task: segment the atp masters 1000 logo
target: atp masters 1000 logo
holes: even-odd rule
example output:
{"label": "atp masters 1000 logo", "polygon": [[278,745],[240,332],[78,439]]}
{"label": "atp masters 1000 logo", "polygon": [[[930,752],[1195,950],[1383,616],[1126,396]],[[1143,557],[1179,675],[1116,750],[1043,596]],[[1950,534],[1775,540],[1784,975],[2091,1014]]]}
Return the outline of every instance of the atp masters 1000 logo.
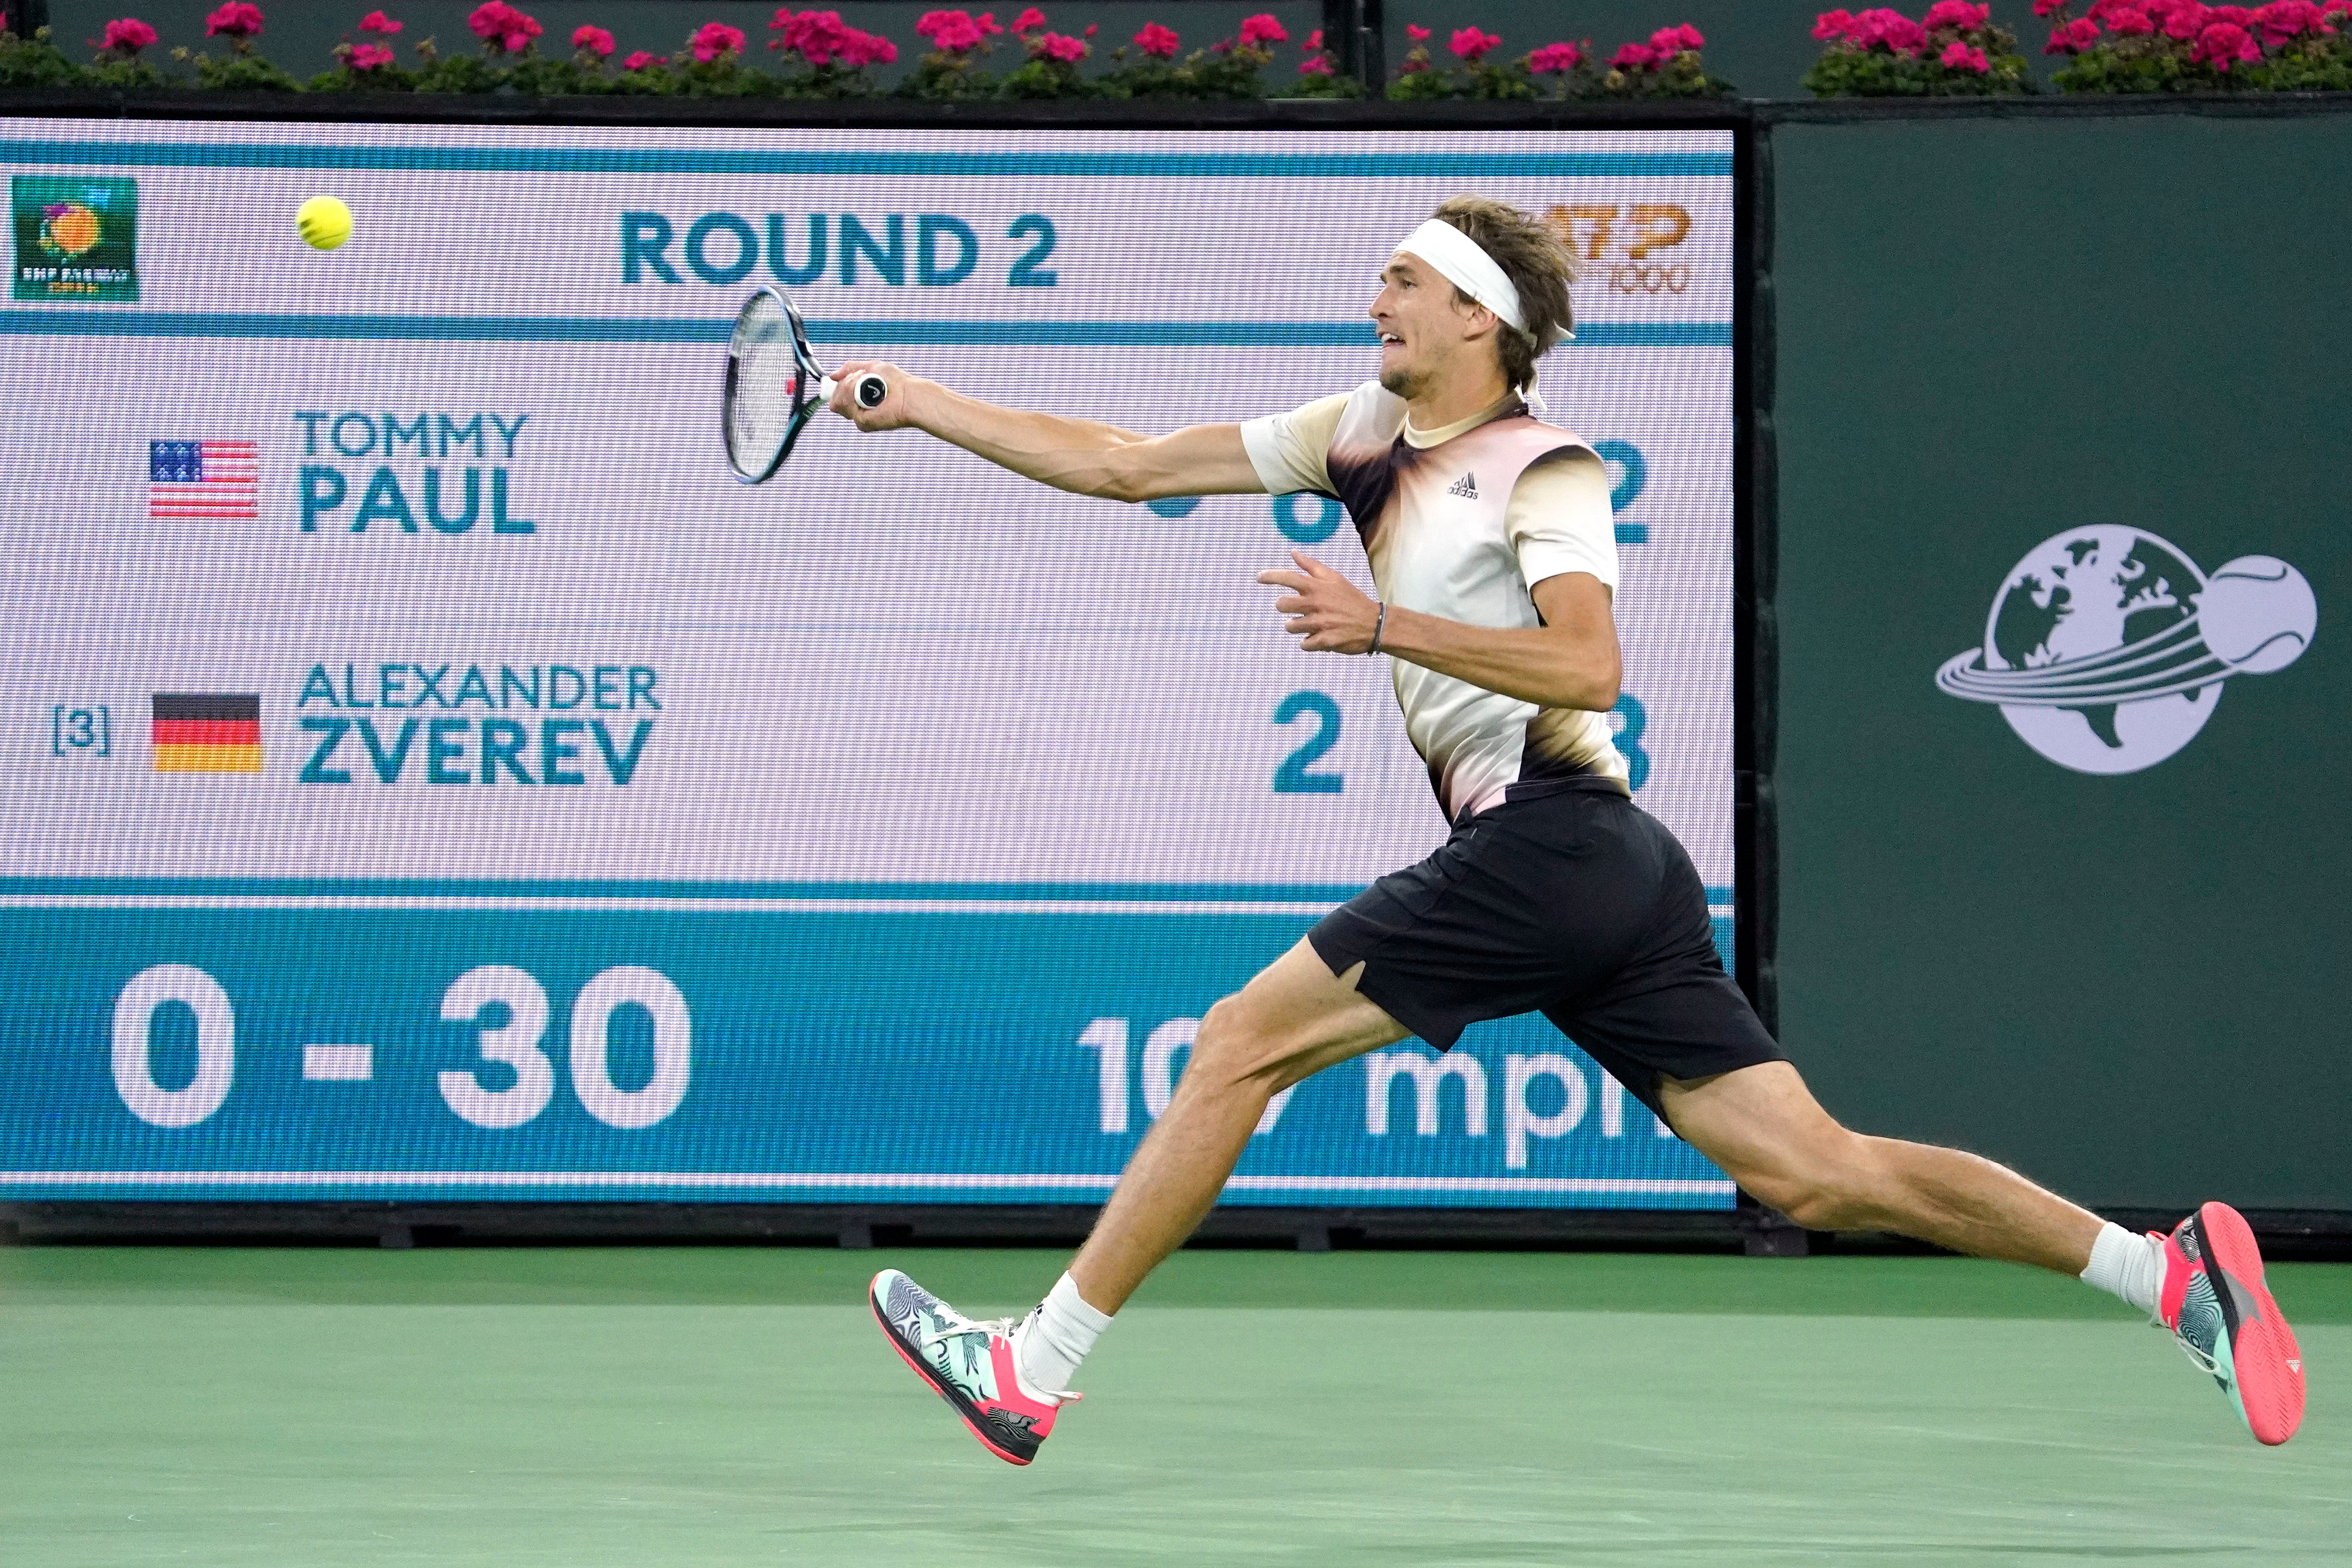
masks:
{"label": "atp masters 1000 logo", "polygon": [[1989,613],[1984,646],[1949,659],[1936,674],[1939,689],[1966,700],[1996,704],[2013,731],[2042,757],[2075,772],[2113,775],[2147,769],[2178,752],[2198,734],[2217,706],[2224,683],[2235,675],[2275,672],[2299,658],[2314,636],[2317,614],[2313,591],[2298,570],[2273,556],[2242,556],[2205,575],[2185,552],[2154,535],[2129,528],[2096,527],[2061,532],[2035,548],[2009,574]]}
{"label": "atp masters 1000 logo", "polygon": [[15,243],[14,298],[20,300],[136,301],[139,298],[136,267],[137,190],[135,180],[22,175],[12,178],[12,204]]}

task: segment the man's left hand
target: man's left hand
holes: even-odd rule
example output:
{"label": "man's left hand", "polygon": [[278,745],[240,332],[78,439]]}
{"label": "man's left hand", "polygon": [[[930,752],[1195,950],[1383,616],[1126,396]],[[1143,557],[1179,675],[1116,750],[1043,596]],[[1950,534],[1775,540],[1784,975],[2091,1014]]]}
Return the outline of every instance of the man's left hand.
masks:
{"label": "man's left hand", "polygon": [[1292,551],[1298,570],[1272,569],[1257,574],[1258,584],[1290,590],[1275,603],[1275,609],[1287,617],[1285,632],[1302,637],[1301,650],[1361,654],[1370,651],[1380,615],[1380,606],[1339,573],[1302,552]]}

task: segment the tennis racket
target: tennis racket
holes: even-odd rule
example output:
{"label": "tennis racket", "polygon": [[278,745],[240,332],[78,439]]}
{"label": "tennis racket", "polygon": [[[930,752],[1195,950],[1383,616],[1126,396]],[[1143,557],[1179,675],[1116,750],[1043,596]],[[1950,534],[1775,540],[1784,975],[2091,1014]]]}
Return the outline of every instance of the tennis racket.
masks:
{"label": "tennis racket", "polygon": [[[801,313],[787,295],[765,286],[750,297],[740,310],[730,340],[722,403],[722,429],[730,466],[740,481],[753,485],[770,479],[786,460],[810,419],[829,403],[837,386],[814,355]],[[855,395],[861,407],[878,407],[887,394],[884,377],[870,374],[858,379]]]}

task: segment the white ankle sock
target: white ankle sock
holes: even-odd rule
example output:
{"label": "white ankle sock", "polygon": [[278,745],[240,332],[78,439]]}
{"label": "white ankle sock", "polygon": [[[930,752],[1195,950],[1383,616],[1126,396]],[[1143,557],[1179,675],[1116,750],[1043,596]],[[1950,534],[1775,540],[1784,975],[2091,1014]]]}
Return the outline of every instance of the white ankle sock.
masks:
{"label": "white ankle sock", "polygon": [[1051,1394],[1068,1390],[1077,1369],[1112,1318],[1085,1302],[1073,1278],[1066,1271],[1041,1303],[1018,1327],[1013,1339],[1016,1373],[1032,1394]]}
{"label": "white ankle sock", "polygon": [[2130,1305],[2153,1316],[2157,1311],[2163,1279],[2162,1244],[2153,1237],[2135,1235],[2114,1223],[2105,1224],[2095,1241],[2088,1266],[2079,1277],[2085,1282],[2105,1290]]}

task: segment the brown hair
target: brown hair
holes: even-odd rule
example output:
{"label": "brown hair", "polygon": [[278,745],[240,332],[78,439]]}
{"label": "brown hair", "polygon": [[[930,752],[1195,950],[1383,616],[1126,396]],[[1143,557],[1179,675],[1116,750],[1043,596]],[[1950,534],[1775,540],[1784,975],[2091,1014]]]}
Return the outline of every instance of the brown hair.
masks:
{"label": "brown hair", "polygon": [[1515,390],[1528,384],[1534,377],[1534,363],[1551,328],[1572,329],[1574,314],[1569,290],[1577,275],[1576,260],[1555,228],[1544,220],[1502,201],[1465,195],[1445,201],[1433,216],[1465,233],[1488,253],[1516,288],[1528,333],[1523,335],[1505,323],[1496,336],[1505,382]]}

